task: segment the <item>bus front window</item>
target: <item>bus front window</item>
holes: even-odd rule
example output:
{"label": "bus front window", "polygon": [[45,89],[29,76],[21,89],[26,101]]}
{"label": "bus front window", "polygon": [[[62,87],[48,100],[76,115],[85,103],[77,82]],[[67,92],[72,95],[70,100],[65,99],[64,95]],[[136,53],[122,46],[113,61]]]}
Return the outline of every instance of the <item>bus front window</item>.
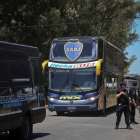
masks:
{"label": "bus front window", "polygon": [[[98,44],[94,41],[92,40],[89,40],[85,41],[81,41],[79,42],[83,44],[83,46],[80,56],[74,61],[86,61],[93,60],[97,59],[97,51],[96,44]],[[55,41],[52,43],[50,55],[50,60],[57,61],[64,61],[68,62],[69,60],[66,55],[64,47],[67,42],[68,44],[68,41]],[[73,44],[77,42],[72,42]]]}
{"label": "bus front window", "polygon": [[72,87],[72,91],[79,91],[79,93],[81,89],[82,90],[84,91],[96,89],[96,85],[97,81],[96,76],[95,68],[91,68],[87,69],[83,69],[73,70],[72,73],[73,84],[74,86]]}
{"label": "bus front window", "polygon": [[49,89],[56,91],[71,91],[71,87],[69,87],[69,86],[71,82],[71,71],[69,70],[52,69],[50,69],[49,72]]}
{"label": "bus front window", "polygon": [[49,70],[49,89],[52,90],[60,92],[81,92],[93,90],[97,88],[97,81],[95,68],[89,68],[87,69],[82,69],[68,70],[52,69]]}

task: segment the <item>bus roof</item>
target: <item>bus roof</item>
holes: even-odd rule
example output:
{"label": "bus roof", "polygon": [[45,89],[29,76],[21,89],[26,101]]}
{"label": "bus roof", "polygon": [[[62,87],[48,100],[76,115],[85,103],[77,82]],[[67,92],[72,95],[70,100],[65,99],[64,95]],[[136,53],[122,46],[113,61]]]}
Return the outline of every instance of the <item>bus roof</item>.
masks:
{"label": "bus roof", "polygon": [[97,37],[87,36],[76,36],[74,37],[62,37],[53,39],[53,41],[73,41],[86,40],[96,40],[101,39],[105,41],[107,43],[120,51],[122,50],[120,49],[111,43],[101,37]]}
{"label": "bus roof", "polygon": [[23,47],[35,49],[39,49],[36,47],[25,45],[19,44],[6,42],[2,41],[0,41],[0,46],[1,44],[6,45],[10,45],[20,47],[18,46]]}
{"label": "bus roof", "polygon": [[76,36],[74,37],[62,37],[53,39],[55,42],[55,40],[60,41],[64,40],[62,41],[66,40],[64,41],[77,40],[94,40],[100,38],[98,37],[85,36]]}

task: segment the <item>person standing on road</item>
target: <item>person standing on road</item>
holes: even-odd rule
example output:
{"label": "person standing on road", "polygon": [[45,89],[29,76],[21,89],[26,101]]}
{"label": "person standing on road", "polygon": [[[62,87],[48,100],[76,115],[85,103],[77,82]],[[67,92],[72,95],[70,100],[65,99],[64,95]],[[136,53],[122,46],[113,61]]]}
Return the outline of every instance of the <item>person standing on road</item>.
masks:
{"label": "person standing on road", "polygon": [[137,106],[136,103],[136,91],[137,83],[135,82],[134,81],[133,86],[134,87],[130,88],[129,93],[129,95],[131,99],[134,104],[130,104],[130,123],[133,124],[138,124],[135,120],[135,106]]}
{"label": "person standing on road", "polygon": [[[125,122],[127,126],[126,128],[129,129],[133,129],[130,127],[129,118],[129,95],[127,90],[126,89],[126,84],[124,83],[122,83],[120,84],[121,88],[119,91],[118,89],[116,94],[117,102],[117,107],[116,114],[117,118],[116,121],[116,125],[115,129],[118,129],[119,128],[119,124],[121,120],[122,113],[124,112],[125,120]],[[131,104],[131,101],[130,102]]]}

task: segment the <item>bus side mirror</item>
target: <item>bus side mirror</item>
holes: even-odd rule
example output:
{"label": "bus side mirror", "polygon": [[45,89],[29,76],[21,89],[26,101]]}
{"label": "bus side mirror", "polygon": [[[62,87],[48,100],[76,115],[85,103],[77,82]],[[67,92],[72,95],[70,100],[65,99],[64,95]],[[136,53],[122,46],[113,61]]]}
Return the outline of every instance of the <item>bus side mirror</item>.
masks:
{"label": "bus side mirror", "polygon": [[100,75],[101,71],[101,67],[102,59],[99,59],[97,63],[96,70],[96,75]]}
{"label": "bus side mirror", "polygon": [[43,75],[45,72],[45,67],[48,63],[50,61],[47,60],[43,62],[42,65],[43,71]]}

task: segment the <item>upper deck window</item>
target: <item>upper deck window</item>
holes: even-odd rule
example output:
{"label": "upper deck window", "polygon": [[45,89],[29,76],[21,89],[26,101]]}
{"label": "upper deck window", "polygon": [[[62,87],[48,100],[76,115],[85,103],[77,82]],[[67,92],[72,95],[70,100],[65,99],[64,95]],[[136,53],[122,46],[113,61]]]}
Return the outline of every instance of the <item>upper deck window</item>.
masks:
{"label": "upper deck window", "polygon": [[88,40],[84,41],[71,42],[65,41],[55,41],[52,43],[50,55],[50,60],[57,61],[84,61],[93,60],[97,58],[97,54],[96,41],[91,40]]}

